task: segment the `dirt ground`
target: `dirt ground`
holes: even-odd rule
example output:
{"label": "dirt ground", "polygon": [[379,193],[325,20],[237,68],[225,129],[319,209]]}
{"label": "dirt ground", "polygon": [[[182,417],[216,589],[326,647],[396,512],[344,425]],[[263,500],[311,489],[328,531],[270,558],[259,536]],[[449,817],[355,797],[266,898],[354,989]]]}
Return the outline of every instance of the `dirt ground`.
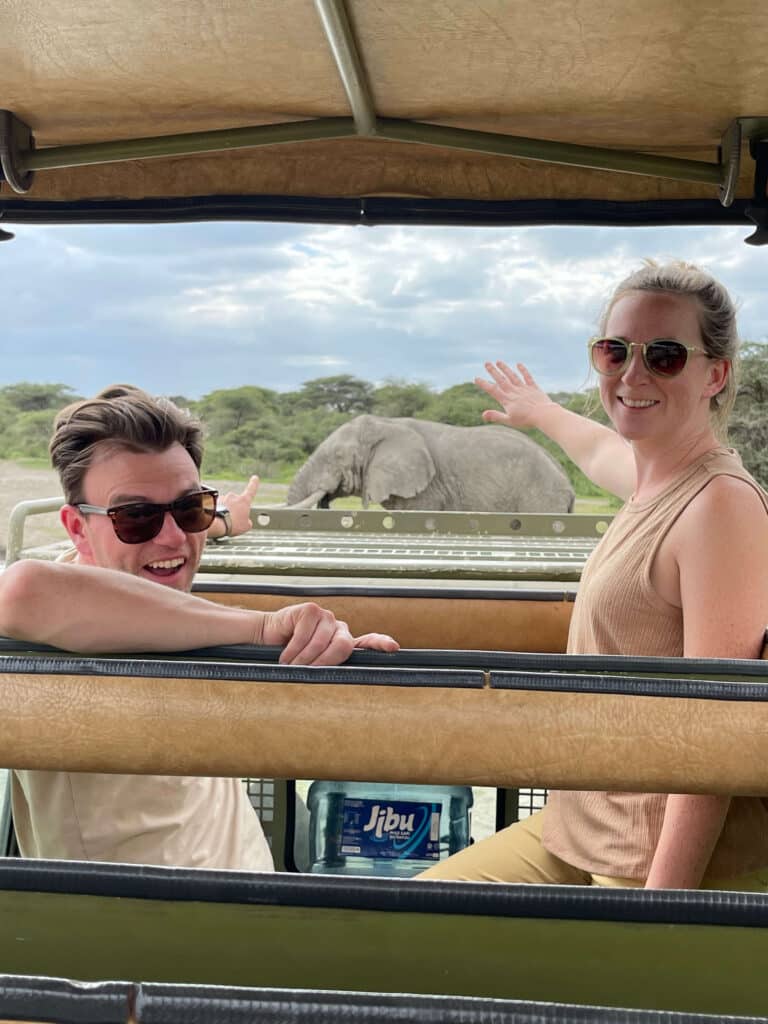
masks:
{"label": "dirt ground", "polygon": [[[7,460],[0,460],[0,558],[5,552],[10,513],[17,503],[27,500],[55,497],[62,494],[57,475],[53,470],[28,468]],[[24,540],[25,546],[31,547],[66,539],[56,513],[31,516],[25,525]],[[285,500],[287,485],[265,483],[259,488],[256,504],[279,504]],[[208,479],[206,483],[217,488],[221,494],[231,491],[241,491],[244,482]]]}

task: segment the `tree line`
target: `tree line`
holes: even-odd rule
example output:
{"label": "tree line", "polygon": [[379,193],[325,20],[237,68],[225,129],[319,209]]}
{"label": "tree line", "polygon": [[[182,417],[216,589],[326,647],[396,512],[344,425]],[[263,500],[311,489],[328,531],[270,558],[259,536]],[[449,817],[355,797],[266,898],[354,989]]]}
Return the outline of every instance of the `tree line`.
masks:
{"label": "tree line", "polygon": [[[206,428],[206,455],[202,470],[206,476],[244,478],[255,472],[266,479],[287,481],[323,439],[345,421],[362,413],[398,417],[414,417],[463,426],[481,425],[481,414],[491,401],[471,383],[458,384],[439,392],[426,385],[393,378],[378,386],[351,375],[344,374],[308,380],[297,391],[281,392],[257,386],[215,390],[194,401],[176,394],[169,397],[201,418]],[[45,459],[54,416],[62,407],[80,397],[67,385],[22,382],[0,388],[0,457],[8,459]],[[748,343],[743,346],[739,390],[730,429],[730,443],[738,449],[747,468],[765,488],[768,484],[768,343]],[[555,393],[552,397],[569,409],[607,423],[595,388],[583,391]],[[551,442],[537,431],[528,432],[564,465],[578,495],[602,494]]]}

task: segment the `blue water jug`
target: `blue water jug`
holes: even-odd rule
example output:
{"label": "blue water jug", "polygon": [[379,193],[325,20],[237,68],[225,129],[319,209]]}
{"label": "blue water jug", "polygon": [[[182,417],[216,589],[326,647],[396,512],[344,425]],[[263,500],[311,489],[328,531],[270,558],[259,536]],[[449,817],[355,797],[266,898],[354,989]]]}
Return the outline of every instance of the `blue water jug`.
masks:
{"label": "blue water jug", "polygon": [[407,784],[315,781],[310,786],[307,803],[310,814],[310,871],[327,874],[411,877],[468,845],[470,833],[470,811],[473,801],[472,788],[464,786],[438,786]]}

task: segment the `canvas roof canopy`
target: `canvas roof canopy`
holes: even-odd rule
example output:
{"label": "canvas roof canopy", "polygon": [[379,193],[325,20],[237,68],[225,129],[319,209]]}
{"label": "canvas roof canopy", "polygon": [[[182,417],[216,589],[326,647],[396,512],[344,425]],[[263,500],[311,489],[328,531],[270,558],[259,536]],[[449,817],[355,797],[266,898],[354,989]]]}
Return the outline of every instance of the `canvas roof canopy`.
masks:
{"label": "canvas roof canopy", "polygon": [[645,0],[543,0],[537,4],[506,0],[261,0],[170,0],[88,0],[54,5],[48,0],[6,0],[0,9],[0,106],[10,113],[0,134],[5,181],[0,186],[0,213],[6,220],[196,216],[275,213],[310,219],[429,219],[429,213],[523,222],[544,219],[619,222],[744,220],[746,205],[756,206],[750,141],[768,137],[768,6],[756,0]]}

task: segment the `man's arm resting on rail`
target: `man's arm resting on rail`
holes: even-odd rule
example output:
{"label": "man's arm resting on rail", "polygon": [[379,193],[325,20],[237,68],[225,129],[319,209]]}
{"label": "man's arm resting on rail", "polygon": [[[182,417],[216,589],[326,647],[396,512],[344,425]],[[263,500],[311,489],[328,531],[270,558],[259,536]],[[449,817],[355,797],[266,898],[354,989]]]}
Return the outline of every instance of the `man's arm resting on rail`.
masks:
{"label": "man's arm resting on rail", "polygon": [[[83,653],[187,650],[198,647],[248,643],[286,645],[281,657],[282,663],[309,664],[336,664],[346,659],[357,644],[345,624],[313,603],[305,603],[268,613],[224,606],[117,571],[86,566],[29,561],[19,561],[0,575],[0,632],[20,640],[43,643]],[[384,651],[397,651],[398,643],[386,635],[372,634],[360,639],[360,645]]]}
{"label": "man's arm resting on rail", "polygon": [[558,445],[589,479],[599,486],[623,499],[628,499],[635,489],[636,478],[634,457],[630,446],[613,430],[595,421],[566,409],[555,402],[538,386],[524,364],[517,364],[518,373],[501,360],[495,364],[489,362],[485,364],[492,381],[476,378],[475,383],[501,405],[503,410],[488,410],[483,413],[484,420],[519,428],[533,427],[540,430]]}

